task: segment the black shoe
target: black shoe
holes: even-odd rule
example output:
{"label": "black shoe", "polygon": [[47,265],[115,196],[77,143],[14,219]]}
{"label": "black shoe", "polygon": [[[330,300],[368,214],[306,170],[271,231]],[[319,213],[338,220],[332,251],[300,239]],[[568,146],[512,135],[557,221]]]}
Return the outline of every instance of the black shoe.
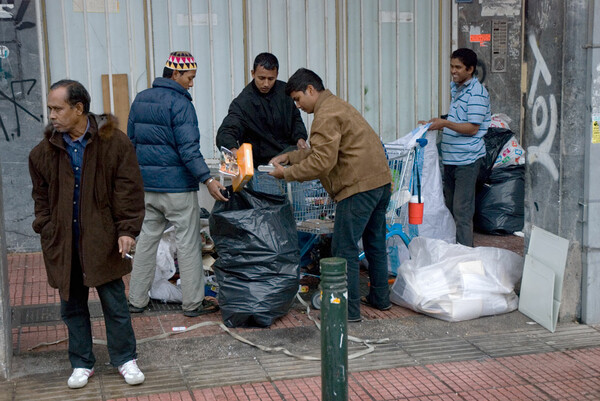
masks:
{"label": "black shoe", "polygon": [[146,307],[137,307],[129,303],[128,304],[128,308],[130,313],[141,313],[145,311]]}
{"label": "black shoe", "polygon": [[348,318],[348,322],[353,323],[358,322],[362,322],[363,320],[364,319],[360,316],[357,318]]}
{"label": "black shoe", "polygon": [[386,306],[381,308],[374,305],[370,303],[367,297],[364,296],[360,298],[360,301],[363,305],[371,307],[379,310],[384,311],[390,310],[392,306],[390,302],[390,304]]}
{"label": "black shoe", "polygon": [[183,314],[187,317],[195,317],[206,314],[216,312],[220,309],[217,303],[211,300],[207,300],[206,297],[202,302],[202,303],[199,307],[193,310],[184,311]]}

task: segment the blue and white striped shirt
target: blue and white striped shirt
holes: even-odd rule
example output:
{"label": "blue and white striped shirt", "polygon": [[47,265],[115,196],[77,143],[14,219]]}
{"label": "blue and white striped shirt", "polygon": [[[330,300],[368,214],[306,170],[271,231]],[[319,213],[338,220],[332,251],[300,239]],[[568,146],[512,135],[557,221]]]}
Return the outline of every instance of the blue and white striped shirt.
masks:
{"label": "blue and white striped shirt", "polygon": [[485,156],[486,152],[483,137],[486,133],[491,122],[491,113],[489,95],[487,89],[474,77],[459,87],[452,81],[451,90],[452,99],[447,120],[459,123],[470,123],[479,125],[479,129],[476,135],[470,136],[461,134],[448,128],[444,128],[441,145],[443,164],[452,165],[465,165],[473,163],[478,159]]}

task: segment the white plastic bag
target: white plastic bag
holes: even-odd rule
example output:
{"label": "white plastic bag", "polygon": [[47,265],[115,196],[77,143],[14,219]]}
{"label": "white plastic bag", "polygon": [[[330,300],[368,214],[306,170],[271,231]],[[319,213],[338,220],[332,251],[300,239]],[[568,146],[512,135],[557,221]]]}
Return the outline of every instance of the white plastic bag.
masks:
{"label": "white plastic bag", "polygon": [[452,215],[446,206],[444,201],[442,178],[439,163],[438,149],[436,145],[437,135],[437,131],[428,131],[426,137],[428,143],[424,150],[423,168],[421,180],[422,184],[422,194],[425,199],[423,213],[423,224],[418,226],[418,230],[419,236],[430,238],[441,239],[448,243],[456,243],[456,226]]}
{"label": "white plastic bag", "polygon": [[156,259],[156,270],[153,283],[149,293],[150,298],[159,300],[165,303],[167,302],[182,303],[182,291],[180,285],[175,285],[168,281],[176,273],[175,260],[176,246],[174,226],[173,226],[164,231],[158,247]]}
{"label": "white plastic bag", "polygon": [[502,128],[506,129],[510,129],[509,124],[513,120],[505,114],[503,113],[496,113],[491,116],[491,122],[489,127]]}
{"label": "white plastic bag", "polygon": [[408,249],[401,237],[398,235],[391,235],[386,241],[386,245],[388,265],[388,269],[389,273],[393,275],[397,275],[398,269],[402,262],[410,257]]}
{"label": "white plastic bag", "polygon": [[[409,149],[416,146],[416,140],[426,133],[427,144],[421,151],[423,154],[423,167],[421,175],[421,181],[422,195],[424,199],[423,222],[418,228],[418,234],[425,237],[441,239],[450,243],[456,243],[455,234],[456,230],[454,220],[450,212],[445,205],[438,153],[436,142],[437,135],[436,131],[426,131],[431,124],[427,124],[418,127],[405,136],[386,145],[386,150],[390,158],[394,157],[393,148],[395,146],[403,147]],[[401,196],[402,199],[401,204],[395,196],[399,196],[394,193],[391,202],[395,202],[397,207],[402,206],[409,201],[410,197]],[[409,170],[408,174],[412,174]]]}
{"label": "white plastic bag", "polygon": [[492,168],[494,168],[525,164],[525,151],[519,144],[516,137],[513,135],[505,144],[499,153],[494,163]]}
{"label": "white plastic bag", "polygon": [[396,280],[392,287],[390,298],[393,303],[444,320],[453,322],[467,320],[483,316],[505,313],[515,310],[518,305],[518,298],[514,291],[514,286],[521,277],[523,268],[523,258],[515,253],[504,249],[489,247],[472,248],[461,245],[447,243],[441,240],[418,237],[409,243],[410,259],[401,263]]}

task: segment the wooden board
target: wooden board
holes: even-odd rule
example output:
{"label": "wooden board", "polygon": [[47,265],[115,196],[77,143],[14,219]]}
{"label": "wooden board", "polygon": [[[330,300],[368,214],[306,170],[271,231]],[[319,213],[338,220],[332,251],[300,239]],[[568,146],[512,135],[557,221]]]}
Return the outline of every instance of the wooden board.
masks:
{"label": "wooden board", "polygon": [[[127,74],[112,74],[114,108],[112,112],[118,119],[120,129],[125,133],[127,132],[127,123],[130,105],[128,86],[128,78]],[[101,76],[102,80],[102,85],[104,114],[110,112],[109,76],[106,73]]]}

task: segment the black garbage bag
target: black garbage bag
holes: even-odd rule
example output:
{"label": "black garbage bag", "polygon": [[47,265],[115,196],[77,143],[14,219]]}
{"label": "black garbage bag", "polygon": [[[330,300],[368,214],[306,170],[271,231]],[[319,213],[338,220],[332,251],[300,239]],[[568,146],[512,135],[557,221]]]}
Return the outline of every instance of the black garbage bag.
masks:
{"label": "black garbage bag", "polygon": [[501,235],[506,234],[511,234],[517,231],[522,231],[524,224],[524,179],[525,165],[517,165],[498,168],[493,169],[487,181],[478,192],[476,198],[476,209],[474,219],[474,226],[476,230],[484,233]]}
{"label": "black garbage bag", "polygon": [[296,225],[290,204],[285,196],[268,194],[245,189],[239,192],[230,192],[229,202],[216,202],[209,218],[210,231],[218,256],[214,268],[219,288],[218,297],[224,324],[229,327],[268,327],[278,318],[288,313],[298,289],[299,283],[299,267],[300,257]]}
{"label": "black garbage bag", "polygon": [[487,182],[492,170],[494,164],[499,154],[503,147],[511,138],[514,134],[511,130],[502,128],[490,127],[484,137],[484,139],[486,150],[486,154],[484,158],[484,162],[481,168],[478,178],[478,187]]}

